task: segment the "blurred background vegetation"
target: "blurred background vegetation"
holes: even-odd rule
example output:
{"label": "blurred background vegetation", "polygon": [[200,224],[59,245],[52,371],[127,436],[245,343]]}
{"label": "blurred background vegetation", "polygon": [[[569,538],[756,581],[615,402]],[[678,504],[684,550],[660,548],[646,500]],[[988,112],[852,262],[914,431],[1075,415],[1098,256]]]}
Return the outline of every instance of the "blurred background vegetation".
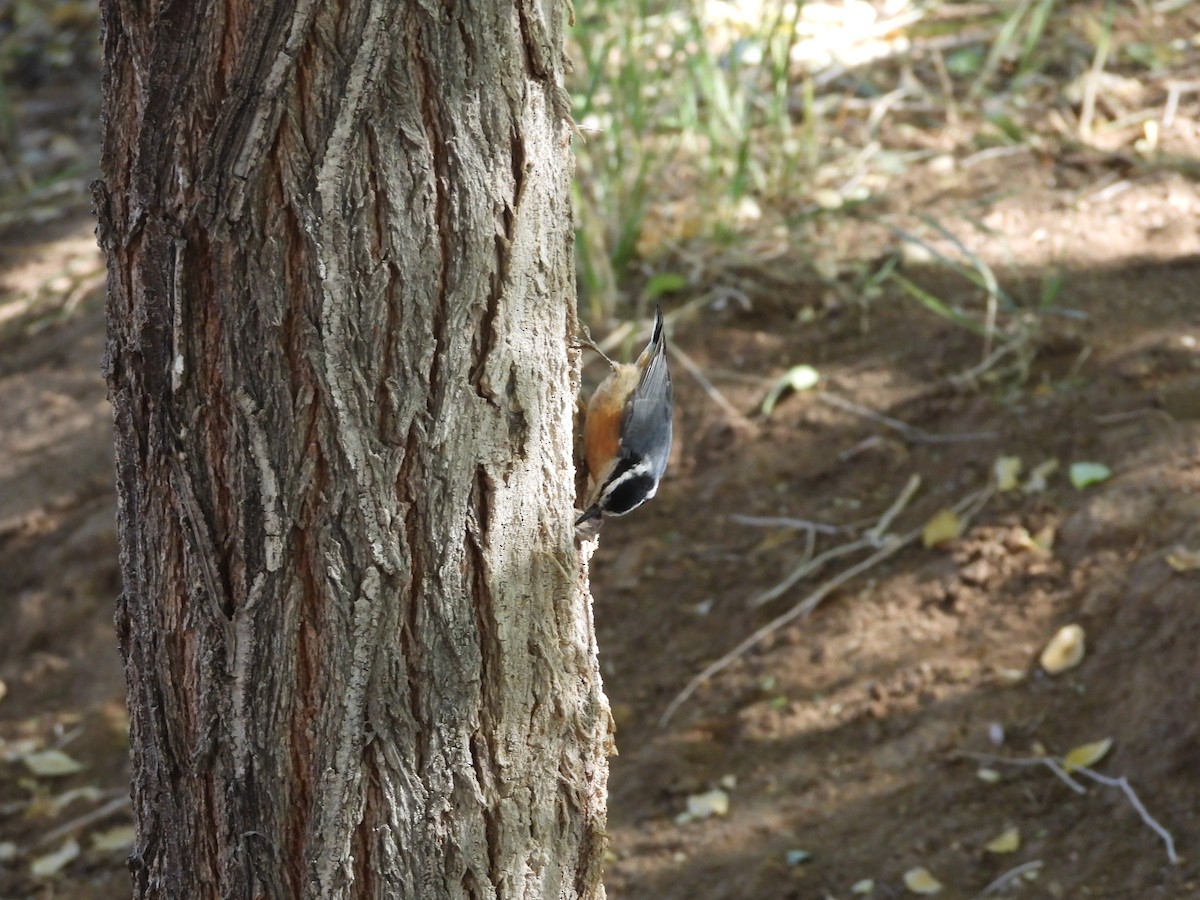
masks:
{"label": "blurred background vegetation", "polygon": [[46,222],[76,210],[91,199],[86,184],[98,175],[100,46],[98,9],[94,2],[53,2],[49,0],[17,0],[0,4],[0,227]]}
{"label": "blurred background vegetation", "polygon": [[[968,172],[978,163],[1008,155],[1052,157],[1090,149],[1119,154],[1129,166],[1198,167],[1186,154],[1173,155],[1163,138],[1180,106],[1200,97],[1200,35],[1185,21],[1189,0],[948,2],[941,0],[798,2],[791,0],[600,0],[576,4],[568,41],[577,128],[575,202],[581,313],[601,329],[638,314],[656,297],[681,291],[697,304],[749,306],[753,299],[739,279],[721,276],[746,265],[802,267],[830,290],[830,302],[869,303],[887,280],[921,306],[986,336],[1023,305],[1045,310],[1059,290],[1053,272],[1035,297],[1008,297],[972,245],[988,233],[949,234],[939,221],[898,225],[898,193],[922,173]],[[88,206],[88,182],[98,174],[99,70],[98,14],[95,3],[66,0],[11,0],[0,5],[0,228],[46,222]],[[920,288],[898,272],[905,256],[961,274],[980,303],[969,309]],[[852,253],[837,228],[855,222]]]}
{"label": "blurred background vegetation", "polygon": [[[995,328],[1027,325],[1026,310],[1046,311],[1058,295],[1059,277],[1052,271],[1032,297],[1008,297],[972,245],[990,235],[981,224],[968,236],[927,218],[916,228],[898,225],[905,186],[927,175],[964,174],[986,160],[1028,154],[1047,159],[1090,150],[1120,156],[1121,167],[1162,166],[1196,170],[1196,162],[1162,141],[1181,103],[1195,104],[1200,73],[1200,35],[1185,20],[1188,0],[1113,2],[883,0],[838,2],[617,0],[577,5],[569,48],[578,127],[576,201],[581,310],[594,323],[643,312],[648,300],[674,290],[715,305],[752,303],[743,286],[722,275],[746,265],[804,267],[830,290],[831,302],[869,303],[888,279],[919,306],[980,333],[990,343]],[[925,291],[899,274],[899,261],[934,263],[960,275],[978,304],[968,309]],[[838,225],[854,221],[854,247],[846,247]],[[972,200],[978,209],[994,197]]]}

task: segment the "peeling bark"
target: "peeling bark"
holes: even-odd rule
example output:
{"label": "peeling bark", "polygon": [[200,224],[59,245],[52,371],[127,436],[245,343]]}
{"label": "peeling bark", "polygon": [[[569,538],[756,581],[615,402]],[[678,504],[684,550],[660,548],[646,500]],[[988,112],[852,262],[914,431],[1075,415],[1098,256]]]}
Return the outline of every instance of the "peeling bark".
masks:
{"label": "peeling bark", "polygon": [[599,898],[611,721],[600,683],[585,564],[573,538],[574,319],[569,147],[560,4],[278,0],[102,1],[105,62],[104,182],[95,185],[100,241],[109,261],[107,375],[115,417],[123,593],[116,617],[129,691],[137,843],[130,862],[137,897]]}

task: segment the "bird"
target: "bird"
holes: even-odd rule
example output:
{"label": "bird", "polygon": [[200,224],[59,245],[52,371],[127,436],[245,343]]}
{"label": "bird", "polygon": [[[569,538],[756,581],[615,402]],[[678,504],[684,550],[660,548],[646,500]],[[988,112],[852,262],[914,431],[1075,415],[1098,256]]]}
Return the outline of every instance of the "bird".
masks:
{"label": "bird", "polygon": [[625,515],[654,497],[666,469],[672,441],[673,400],[671,379],[667,363],[663,315],[660,307],[656,307],[653,333],[647,346],[634,363],[616,363],[604,356],[613,370],[596,389],[587,406],[584,428],[584,454],[589,475],[588,502],[575,523],[577,527],[591,520]]}

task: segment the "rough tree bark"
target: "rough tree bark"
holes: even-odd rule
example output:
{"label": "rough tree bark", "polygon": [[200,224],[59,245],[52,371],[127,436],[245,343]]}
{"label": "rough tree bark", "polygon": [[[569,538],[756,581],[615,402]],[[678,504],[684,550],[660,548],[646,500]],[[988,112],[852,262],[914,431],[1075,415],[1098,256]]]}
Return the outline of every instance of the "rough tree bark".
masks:
{"label": "rough tree bark", "polygon": [[552,1],[302,0],[103,0],[105,74],[104,181],[95,185],[100,237],[109,264],[107,374],[115,417],[124,591],[116,617],[128,680],[137,840],[130,864],[137,897],[413,897],[600,897],[610,719],[598,672],[585,567],[572,537],[574,383],[569,131],[562,81],[563,4]]}

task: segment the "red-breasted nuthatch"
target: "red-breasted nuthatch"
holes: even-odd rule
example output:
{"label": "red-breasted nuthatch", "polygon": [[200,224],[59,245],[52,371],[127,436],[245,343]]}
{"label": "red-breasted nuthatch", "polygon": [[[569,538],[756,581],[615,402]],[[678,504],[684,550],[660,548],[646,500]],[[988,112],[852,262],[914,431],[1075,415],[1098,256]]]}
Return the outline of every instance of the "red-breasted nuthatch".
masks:
{"label": "red-breasted nuthatch", "polygon": [[589,472],[589,493],[587,505],[575,524],[579,525],[591,519],[624,515],[654,497],[667,465],[672,439],[672,387],[666,359],[666,345],[661,308],[656,308],[654,330],[649,344],[633,364],[610,363],[613,370],[597,388],[587,407],[584,431],[584,452]]}

